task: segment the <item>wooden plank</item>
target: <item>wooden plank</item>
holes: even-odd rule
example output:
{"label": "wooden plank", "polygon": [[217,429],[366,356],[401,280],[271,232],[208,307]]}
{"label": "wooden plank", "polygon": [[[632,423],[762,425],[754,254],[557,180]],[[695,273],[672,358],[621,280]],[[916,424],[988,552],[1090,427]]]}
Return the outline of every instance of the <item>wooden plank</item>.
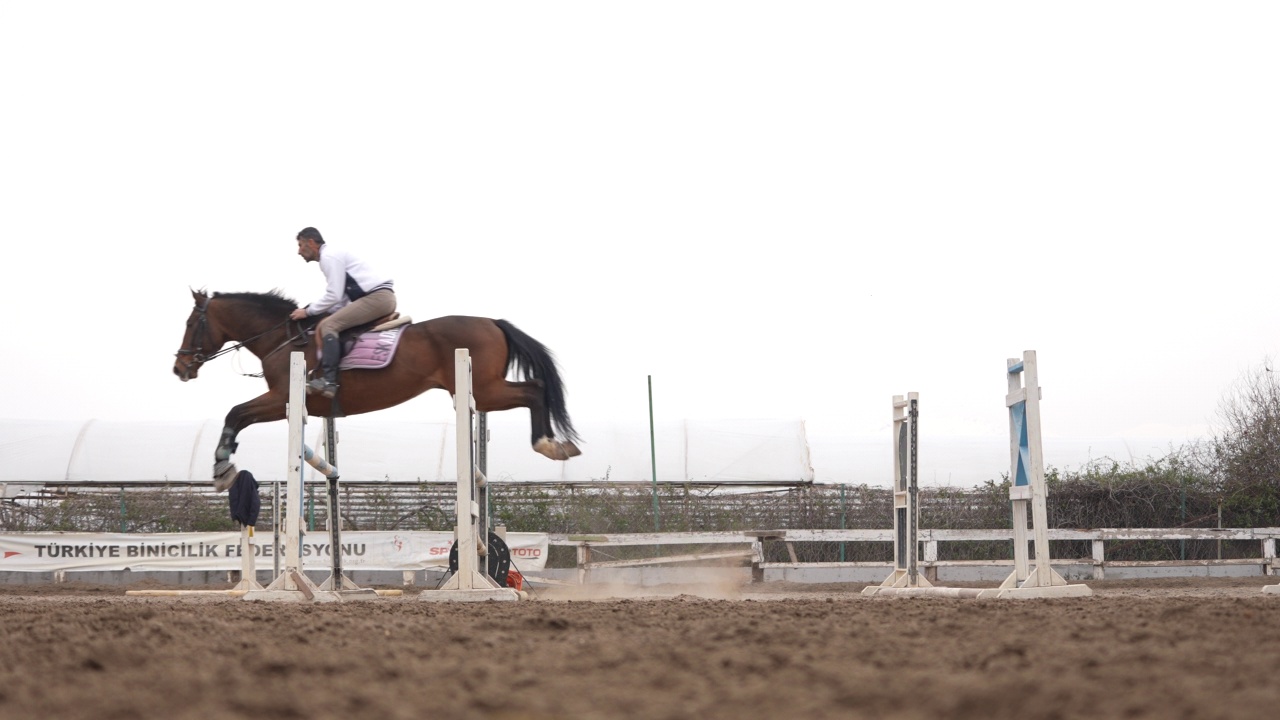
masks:
{"label": "wooden plank", "polygon": [[1107,561],[1104,567],[1201,567],[1247,565],[1264,565],[1267,561],[1261,558],[1237,558],[1233,559],[1178,560],[1160,561]]}
{"label": "wooden plank", "polygon": [[302,593],[305,598],[310,601],[316,599],[307,579],[303,577],[300,571],[290,571],[290,575],[296,585],[296,590]]}
{"label": "wooden plank", "polygon": [[710,560],[733,559],[750,559],[754,553],[750,550],[740,551],[694,554],[676,556],[593,562],[583,566],[587,569],[612,568],[674,564]]}

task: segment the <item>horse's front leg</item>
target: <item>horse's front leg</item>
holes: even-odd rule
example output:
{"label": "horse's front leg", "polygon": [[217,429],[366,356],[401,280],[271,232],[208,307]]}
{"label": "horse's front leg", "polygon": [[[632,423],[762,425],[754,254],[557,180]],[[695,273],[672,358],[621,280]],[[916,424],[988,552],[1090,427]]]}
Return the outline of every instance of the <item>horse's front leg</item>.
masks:
{"label": "horse's front leg", "polygon": [[231,458],[238,446],[236,439],[240,431],[252,424],[282,420],[286,417],[284,396],[270,391],[254,399],[232,408],[226,417],[219,443],[215,451],[215,461],[213,469],[213,484],[216,491],[221,492],[229,489],[234,482],[238,471]]}

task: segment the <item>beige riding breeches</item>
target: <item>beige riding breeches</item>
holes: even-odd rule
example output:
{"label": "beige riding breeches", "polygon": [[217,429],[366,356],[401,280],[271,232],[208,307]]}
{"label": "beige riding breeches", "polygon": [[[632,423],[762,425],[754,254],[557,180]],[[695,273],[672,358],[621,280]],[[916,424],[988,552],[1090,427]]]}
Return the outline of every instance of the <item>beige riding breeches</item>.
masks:
{"label": "beige riding breeches", "polygon": [[388,288],[370,293],[352,302],[320,321],[317,326],[318,335],[322,338],[329,335],[336,335],[349,328],[378,319],[396,310],[396,298],[394,292]]}

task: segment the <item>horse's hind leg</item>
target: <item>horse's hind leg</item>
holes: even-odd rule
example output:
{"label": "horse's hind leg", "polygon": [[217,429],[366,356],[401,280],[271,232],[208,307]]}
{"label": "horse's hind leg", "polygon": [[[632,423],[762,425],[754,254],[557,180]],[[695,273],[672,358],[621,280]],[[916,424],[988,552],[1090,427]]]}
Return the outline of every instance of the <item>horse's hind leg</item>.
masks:
{"label": "horse's hind leg", "polygon": [[566,460],[581,453],[574,444],[556,440],[553,433],[550,413],[543,399],[544,386],[538,381],[512,382],[502,379],[497,382],[478,383],[474,391],[477,410],[483,412],[493,412],[523,407],[529,409],[531,424],[531,444],[535,451],[553,460]]}

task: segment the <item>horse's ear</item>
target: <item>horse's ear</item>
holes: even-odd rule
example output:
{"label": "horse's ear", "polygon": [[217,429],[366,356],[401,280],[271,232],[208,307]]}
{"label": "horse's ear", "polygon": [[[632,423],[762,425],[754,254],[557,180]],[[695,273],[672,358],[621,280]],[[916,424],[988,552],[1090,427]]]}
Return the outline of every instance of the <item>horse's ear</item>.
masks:
{"label": "horse's ear", "polygon": [[194,300],[198,302],[207,299],[207,294],[204,288],[197,290],[193,288],[189,288],[191,291]]}

